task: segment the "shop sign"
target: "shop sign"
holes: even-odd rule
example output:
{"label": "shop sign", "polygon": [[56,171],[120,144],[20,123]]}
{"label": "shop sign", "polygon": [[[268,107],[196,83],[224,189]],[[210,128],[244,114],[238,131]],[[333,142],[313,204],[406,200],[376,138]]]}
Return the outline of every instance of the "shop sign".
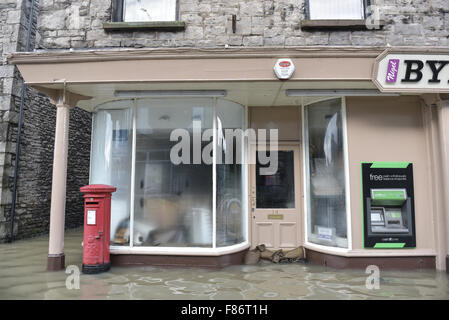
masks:
{"label": "shop sign", "polygon": [[376,60],[373,71],[373,81],[381,92],[395,92],[426,93],[431,92],[435,93],[442,92],[449,92],[449,53],[422,54],[418,53],[402,52],[387,50],[379,56]]}
{"label": "shop sign", "polygon": [[290,59],[278,59],[274,67],[274,71],[279,80],[286,80],[291,78],[295,70],[294,62]]}
{"label": "shop sign", "polygon": [[333,237],[333,230],[330,228],[318,226],[317,228],[318,234],[318,238],[322,240],[331,241],[332,241]]}

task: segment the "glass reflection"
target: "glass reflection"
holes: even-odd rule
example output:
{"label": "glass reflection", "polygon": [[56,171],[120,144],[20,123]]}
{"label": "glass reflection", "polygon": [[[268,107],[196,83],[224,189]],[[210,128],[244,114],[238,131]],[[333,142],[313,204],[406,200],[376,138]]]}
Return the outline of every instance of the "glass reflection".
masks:
{"label": "glass reflection", "polygon": [[[108,184],[117,187],[117,192],[112,194],[111,245],[130,245],[130,237],[133,233],[133,246],[194,247],[212,247],[213,218],[213,181],[212,158],[206,159],[195,154],[196,149],[204,156],[205,149],[212,153],[212,132],[214,113],[214,100],[210,98],[194,99],[184,99],[140,99],[135,102],[130,100],[117,101],[106,104],[94,116],[91,167],[91,183]],[[241,105],[225,100],[216,100],[217,139],[216,190],[216,247],[222,247],[244,242],[247,228],[246,213],[246,176],[243,163],[245,152],[243,135],[244,121],[244,109]],[[174,146],[179,146],[181,141],[187,142],[187,163],[173,162],[171,152]],[[134,192],[131,196],[131,179],[133,144],[133,114],[134,106],[136,111]],[[172,139],[173,130],[184,130],[185,135]],[[130,232],[130,217],[131,207],[134,211],[133,232]],[[199,140],[195,140],[195,131],[199,124]],[[130,197],[135,197],[132,206]],[[222,161],[217,161],[221,154]]]}
{"label": "glass reflection", "polygon": [[218,247],[233,245],[244,241],[244,231],[246,227],[245,218],[243,211],[245,207],[244,194],[245,179],[243,170],[244,150],[244,141],[241,133],[244,126],[244,111],[243,107],[235,103],[219,100],[216,107],[217,119],[217,148],[216,183],[216,241]]}
{"label": "glass reflection", "polygon": [[331,20],[336,19],[354,19],[358,20],[365,19],[364,9],[364,5],[363,0],[309,0],[309,15],[311,20],[315,19],[319,20],[323,19],[327,19]]}
{"label": "glass reflection", "polygon": [[118,190],[112,194],[111,203],[111,245],[129,245],[129,239],[130,196],[131,177],[132,143],[132,101],[118,101],[110,104],[104,107],[113,108],[119,108],[130,107],[127,109],[116,109],[101,110],[94,114],[93,126],[91,171],[90,184],[105,184],[115,186]]}
{"label": "glass reflection", "polygon": [[347,247],[346,197],[345,182],[345,164],[343,148],[343,135],[341,99],[334,99],[312,104],[305,107],[306,145],[307,184],[308,228],[308,241],[329,246]]}
{"label": "glass reflection", "polygon": [[256,202],[257,208],[295,208],[294,168],[294,156],[293,151],[278,151],[278,168],[276,173],[272,175],[260,175],[260,169],[264,166],[259,163],[259,153],[257,153],[256,172]]}
{"label": "glass reflection", "polygon": [[[193,152],[191,152],[190,164],[173,164],[170,158],[170,149],[179,142],[170,140],[170,135],[173,129],[185,129],[191,134],[187,146],[193,151],[193,119],[201,124],[201,135],[207,129],[212,127],[213,112],[211,99],[184,100],[180,99],[155,99],[138,101],[137,114],[135,180],[134,223],[134,246],[210,247],[212,243],[212,165],[202,163],[193,165]],[[211,140],[201,141],[201,149],[211,142]]]}
{"label": "glass reflection", "polygon": [[124,8],[123,21],[128,22],[160,21],[176,21],[176,0],[124,0]]}

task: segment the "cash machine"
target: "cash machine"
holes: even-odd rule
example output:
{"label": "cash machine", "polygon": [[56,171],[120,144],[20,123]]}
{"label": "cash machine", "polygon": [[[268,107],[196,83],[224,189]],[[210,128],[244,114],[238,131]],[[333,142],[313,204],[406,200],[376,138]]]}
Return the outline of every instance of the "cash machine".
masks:
{"label": "cash machine", "polygon": [[413,184],[412,167],[412,163],[389,163],[362,163],[363,201],[364,225],[364,245],[368,248],[397,248],[416,247],[414,220]]}
{"label": "cash machine", "polygon": [[406,189],[371,189],[371,197],[367,198],[368,220],[368,230],[370,234],[407,234],[411,231],[408,226],[411,219],[411,199],[407,195]]}

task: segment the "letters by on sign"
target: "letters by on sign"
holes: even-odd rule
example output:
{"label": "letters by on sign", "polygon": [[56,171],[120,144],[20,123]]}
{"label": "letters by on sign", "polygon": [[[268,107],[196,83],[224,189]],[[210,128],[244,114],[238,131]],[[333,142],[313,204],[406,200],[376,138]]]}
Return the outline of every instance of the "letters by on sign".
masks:
{"label": "letters by on sign", "polygon": [[[406,66],[406,73],[404,79],[402,79],[402,82],[406,82],[415,83],[419,82],[423,79],[424,69],[425,63],[430,68],[431,72],[431,78],[427,79],[428,83],[439,83],[442,81],[439,77],[441,72],[446,65],[449,64],[449,60],[428,60],[424,61],[420,60],[405,60],[404,63]],[[447,78],[445,80],[449,82]]]}
{"label": "letters by on sign", "polygon": [[374,68],[373,81],[382,92],[414,92],[418,93],[435,92],[449,92],[449,49],[447,54],[425,54],[403,53],[394,53],[390,52],[384,53],[377,59]]}

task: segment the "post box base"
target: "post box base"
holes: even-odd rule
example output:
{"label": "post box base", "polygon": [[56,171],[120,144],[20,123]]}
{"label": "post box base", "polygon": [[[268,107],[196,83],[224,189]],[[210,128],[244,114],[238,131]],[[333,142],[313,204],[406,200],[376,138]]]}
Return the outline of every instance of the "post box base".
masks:
{"label": "post box base", "polygon": [[107,271],[110,269],[111,263],[109,262],[110,263],[103,264],[91,265],[87,265],[83,264],[82,267],[82,272],[86,274],[95,274]]}

